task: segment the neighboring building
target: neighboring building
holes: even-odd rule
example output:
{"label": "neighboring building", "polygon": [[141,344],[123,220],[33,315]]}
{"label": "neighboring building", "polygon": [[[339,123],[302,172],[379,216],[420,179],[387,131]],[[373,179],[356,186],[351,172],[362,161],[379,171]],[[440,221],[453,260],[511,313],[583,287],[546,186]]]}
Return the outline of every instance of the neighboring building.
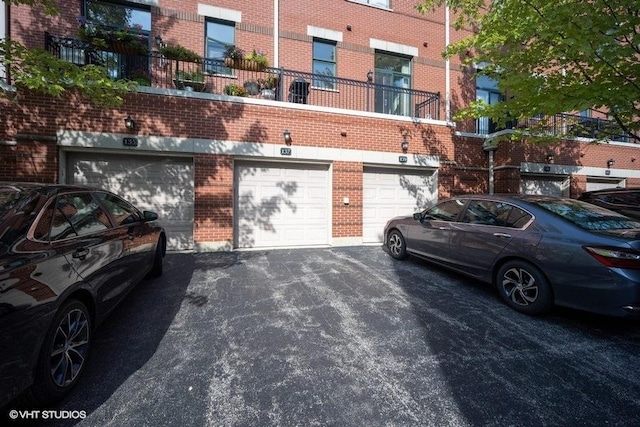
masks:
{"label": "neighboring building", "polygon": [[[598,146],[585,137],[553,147],[530,147],[523,143],[492,146],[485,140],[497,130],[489,120],[455,124],[450,119],[455,110],[480,97],[490,102],[501,97],[492,81],[475,77],[475,70],[441,57],[446,42],[466,36],[445,25],[449,21],[445,9],[423,16],[414,11],[414,0],[334,0],[320,4],[310,0],[237,1],[183,0],[81,1],[60,1],[61,15],[49,18],[25,6],[5,6],[0,32],[31,47],[42,47],[76,64],[98,63],[107,66],[114,77],[134,79],[141,84],[139,91],[128,95],[122,108],[101,110],[84,103],[72,94],[56,100],[15,88],[10,100],[0,102],[0,179],[91,184],[117,192],[160,214],[168,230],[170,249],[199,251],[244,248],[380,244],[384,222],[394,216],[419,210],[446,196],[467,192],[542,192],[576,197],[583,191],[602,187],[640,185],[637,145],[622,140]],[[97,47],[79,39],[79,26],[95,31],[97,22],[120,28],[123,39],[132,36],[153,52],[145,54],[110,43]],[[263,51],[271,64],[269,69],[259,70],[223,61],[225,46],[232,44],[247,51]],[[164,45],[180,45],[199,53],[205,60],[194,62],[171,59],[156,52]],[[597,128],[605,120],[583,117]],[[0,68],[0,75],[10,84],[10,73]],[[574,123],[567,114],[558,123]]]}

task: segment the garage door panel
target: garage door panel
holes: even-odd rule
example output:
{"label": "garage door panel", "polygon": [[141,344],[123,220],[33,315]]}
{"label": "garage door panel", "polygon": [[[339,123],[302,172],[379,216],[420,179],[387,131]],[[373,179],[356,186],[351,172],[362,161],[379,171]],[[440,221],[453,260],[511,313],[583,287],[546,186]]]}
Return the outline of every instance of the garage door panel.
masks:
{"label": "garage door panel", "polygon": [[427,170],[402,170],[371,167],[365,167],[363,179],[363,243],[381,243],[383,238],[382,234],[384,226],[389,219],[402,215],[407,215],[431,205],[437,200],[437,184],[434,172]]}
{"label": "garage door panel", "polygon": [[330,198],[328,165],[310,165],[275,163],[237,162],[235,167],[236,205],[236,245],[241,248],[322,245],[327,244],[330,234]]}
{"label": "garage door panel", "polygon": [[94,153],[67,153],[67,182],[94,186],[111,191],[122,196],[143,210],[151,210],[156,212],[167,233],[168,248],[172,250],[193,249],[193,202],[194,198],[193,181],[193,159],[183,158],[150,157]]}
{"label": "garage door panel", "polygon": [[569,197],[569,183],[568,179],[561,177],[535,176],[526,176],[521,179],[521,186],[520,190],[522,194],[535,195],[544,195],[560,197]]}

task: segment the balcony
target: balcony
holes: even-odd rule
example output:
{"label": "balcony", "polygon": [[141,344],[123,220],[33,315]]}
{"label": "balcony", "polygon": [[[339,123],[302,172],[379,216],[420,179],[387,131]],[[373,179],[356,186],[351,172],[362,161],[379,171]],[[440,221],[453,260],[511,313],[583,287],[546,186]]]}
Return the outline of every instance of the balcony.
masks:
{"label": "balcony", "polygon": [[46,49],[55,56],[80,65],[93,64],[104,66],[113,78],[134,80],[142,86],[267,99],[277,101],[366,112],[372,112],[402,116],[440,120],[440,94],[355,80],[278,68],[259,70],[229,68],[222,60],[204,59],[200,62],[191,62],[168,59],[156,52],[143,55],[125,51],[118,52],[97,50],[81,40],[46,34]]}
{"label": "balcony", "polygon": [[493,120],[486,118],[481,118],[476,120],[476,124],[475,133],[483,135],[494,133],[501,130],[518,128],[519,129],[526,129],[532,133],[573,138],[581,138],[607,140],[621,142],[630,142],[629,135],[621,129],[619,125],[614,121],[602,118],[587,117],[578,115],[564,113],[561,113],[550,116],[539,115],[526,120],[510,121],[505,128],[498,127]]}

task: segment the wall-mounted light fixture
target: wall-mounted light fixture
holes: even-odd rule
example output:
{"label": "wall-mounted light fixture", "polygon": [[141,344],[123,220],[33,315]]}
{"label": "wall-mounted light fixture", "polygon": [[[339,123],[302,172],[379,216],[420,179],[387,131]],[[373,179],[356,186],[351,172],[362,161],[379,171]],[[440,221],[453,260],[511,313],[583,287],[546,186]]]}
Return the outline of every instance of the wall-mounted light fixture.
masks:
{"label": "wall-mounted light fixture", "polygon": [[284,130],[283,135],[284,141],[286,145],[291,145],[292,141],[291,132],[288,130]]}
{"label": "wall-mounted light fixture", "polygon": [[352,31],[352,27],[351,25],[347,25],[346,27],[347,31]]}
{"label": "wall-mounted light fixture", "polygon": [[133,118],[129,115],[124,119],[125,125],[125,127],[130,130],[136,129],[135,128],[136,124]]}
{"label": "wall-mounted light fixture", "polygon": [[615,164],[615,160],[612,158],[608,160],[607,161],[607,168],[611,168],[612,165]]}
{"label": "wall-mounted light fixture", "polygon": [[401,143],[401,148],[403,153],[406,153],[408,150],[409,145],[407,141],[405,140],[404,139]]}
{"label": "wall-mounted light fixture", "polygon": [[370,69],[367,73],[366,78],[367,78],[367,82],[371,83],[373,80],[374,75],[372,71]]}
{"label": "wall-mounted light fixture", "polygon": [[165,44],[161,36],[157,35],[159,36],[155,36],[154,40],[157,47],[164,47],[165,45]]}
{"label": "wall-mounted light fixture", "polygon": [[554,154],[552,153],[548,153],[545,158],[547,163],[553,162],[554,158]]}

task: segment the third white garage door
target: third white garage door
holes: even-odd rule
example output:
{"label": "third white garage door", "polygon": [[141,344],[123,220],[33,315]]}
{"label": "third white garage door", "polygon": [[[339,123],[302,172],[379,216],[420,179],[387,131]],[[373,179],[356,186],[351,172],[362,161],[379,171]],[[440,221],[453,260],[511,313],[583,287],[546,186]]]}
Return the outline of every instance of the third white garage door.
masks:
{"label": "third white garage door", "polygon": [[383,228],[387,221],[396,216],[412,214],[434,204],[437,200],[437,178],[434,170],[392,169],[377,167],[365,167],[363,179],[363,243],[381,243],[383,238]]}
{"label": "third white garage door", "polygon": [[331,231],[331,200],[329,166],[325,164],[293,164],[283,163],[236,161],[235,166],[235,237],[236,247],[244,248],[307,246],[328,245]]}

